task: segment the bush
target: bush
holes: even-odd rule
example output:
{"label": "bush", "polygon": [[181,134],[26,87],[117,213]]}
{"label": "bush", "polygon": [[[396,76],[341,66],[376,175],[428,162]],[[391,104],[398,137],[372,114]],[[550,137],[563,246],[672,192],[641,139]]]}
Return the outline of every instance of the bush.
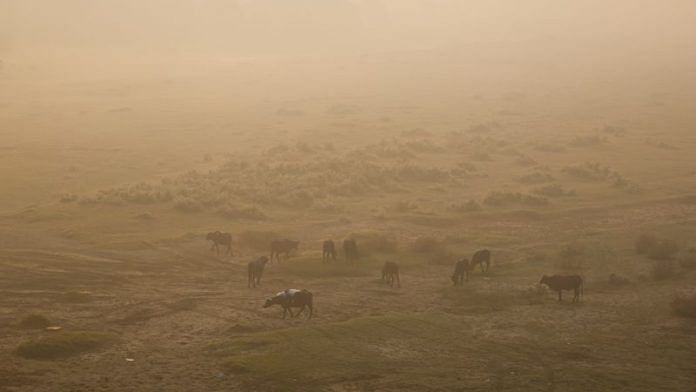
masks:
{"label": "bush", "polygon": [[262,220],[267,218],[266,214],[259,207],[253,206],[238,206],[229,204],[219,210],[220,214],[227,218],[234,219]]}
{"label": "bush", "polygon": [[637,239],[635,247],[637,253],[645,255],[654,260],[670,260],[678,253],[679,249],[678,245],[673,240],[660,239],[653,235],[644,234]]}
{"label": "bush", "polygon": [[686,296],[687,295],[682,295],[677,297],[672,301],[671,306],[673,311],[675,315],[683,317],[696,318],[696,295]]}
{"label": "bush", "polygon": [[41,315],[32,314],[25,317],[20,321],[19,325],[21,328],[32,329],[43,329],[51,325],[51,322],[45,317]]}
{"label": "bush", "polygon": [[104,346],[115,341],[115,337],[110,334],[95,332],[64,332],[21,343],[15,351],[15,354],[24,358],[46,360],[63,358],[93,350]]}
{"label": "bush", "polygon": [[654,263],[651,270],[651,274],[654,280],[664,280],[672,278],[676,276],[676,270],[675,265],[672,261],[668,260],[661,260]]}
{"label": "bush", "polygon": [[511,192],[492,192],[488,194],[484,200],[484,204],[495,206],[503,206],[517,204],[525,205],[535,207],[545,206],[549,204],[548,199],[541,197],[519,193]]}
{"label": "bush", "polygon": [[397,241],[391,236],[377,232],[360,232],[351,234],[349,237],[356,240],[359,252],[362,254],[368,255],[374,253],[395,253],[398,249]]}
{"label": "bush", "polygon": [[586,136],[579,136],[574,138],[569,144],[570,146],[575,147],[589,147],[601,145],[607,142],[606,138],[596,135],[588,135]]}
{"label": "bush", "polygon": [[481,205],[476,201],[474,200],[470,200],[465,203],[451,205],[451,210],[455,211],[456,212],[474,212],[481,211],[482,209]]}
{"label": "bush", "polygon": [[238,243],[242,246],[256,250],[264,251],[268,251],[270,248],[270,243],[274,240],[278,239],[280,236],[278,233],[266,231],[245,231],[238,234]]}
{"label": "bush", "polygon": [[552,184],[536,188],[531,192],[536,194],[548,197],[557,197],[574,196],[576,192],[565,190],[560,184]]}
{"label": "bush", "polygon": [[536,171],[518,178],[518,182],[525,184],[540,184],[550,182],[554,180],[554,177],[548,174]]}
{"label": "bush", "polygon": [[186,213],[193,213],[200,212],[202,209],[201,205],[195,200],[186,198],[187,199],[180,199],[174,202],[174,208],[178,211]]}
{"label": "bush", "polygon": [[418,237],[411,246],[411,250],[415,253],[431,253],[435,252],[444,248],[443,244],[435,238],[431,237]]}

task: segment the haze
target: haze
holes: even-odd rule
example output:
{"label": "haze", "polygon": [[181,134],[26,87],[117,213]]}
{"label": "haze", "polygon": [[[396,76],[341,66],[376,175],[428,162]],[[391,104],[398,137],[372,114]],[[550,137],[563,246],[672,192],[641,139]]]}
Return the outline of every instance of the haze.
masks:
{"label": "haze", "polygon": [[[696,5],[693,1],[243,0],[60,0],[0,0],[0,360],[0,391],[280,390],[285,391],[409,390],[688,391],[695,384],[696,234],[696,111]],[[285,289],[300,289],[293,305],[313,297],[313,317],[282,318],[282,309],[265,301],[283,301]],[[490,265],[475,262],[483,249],[490,252]],[[582,295],[574,301],[576,283],[581,281]]]}

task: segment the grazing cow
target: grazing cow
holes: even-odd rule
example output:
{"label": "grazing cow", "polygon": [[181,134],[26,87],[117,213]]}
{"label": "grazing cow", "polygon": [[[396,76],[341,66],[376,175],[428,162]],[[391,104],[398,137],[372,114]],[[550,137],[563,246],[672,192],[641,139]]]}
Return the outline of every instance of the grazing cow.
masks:
{"label": "grazing cow", "polygon": [[558,292],[558,301],[562,302],[562,290],[574,290],[574,296],[572,303],[578,302],[583,292],[583,279],[578,275],[569,275],[565,276],[561,275],[557,275],[549,276],[545,275],[540,279],[540,284],[545,284],[552,290]]}
{"label": "grazing cow", "polygon": [[[485,273],[488,272],[490,265],[491,252],[485,248],[484,250],[480,250],[475,253],[472,258],[470,264],[470,269],[474,269],[477,264],[481,266],[481,271]],[[484,262],[485,264],[485,270],[484,267]]]}
{"label": "grazing cow", "polygon": [[226,254],[232,255],[231,245],[232,243],[232,237],[230,233],[225,232],[215,231],[216,232],[211,232],[207,234],[206,239],[213,242],[211,250],[215,250],[218,257],[220,252],[219,246],[221,245],[226,247]]}
{"label": "grazing cow", "polygon": [[397,264],[393,262],[386,262],[383,267],[382,272],[382,280],[387,283],[392,287],[394,286],[395,279],[399,288],[400,288],[399,268]]}
{"label": "grazing cow", "polygon": [[336,259],[336,252],[335,245],[333,241],[334,240],[327,240],[323,242],[322,251],[322,262],[328,262],[330,258],[334,260]]}
{"label": "grazing cow", "polygon": [[465,258],[459,261],[455,265],[455,269],[453,274],[451,278],[455,286],[464,284],[463,283],[465,277],[468,283],[469,278],[469,260]]}
{"label": "grazing cow", "polygon": [[248,263],[248,287],[254,286],[254,289],[258,285],[260,285],[260,281],[266,264],[269,260],[267,257],[263,256]]}
{"label": "grazing cow", "polygon": [[[307,307],[309,310],[308,319],[312,317],[313,313],[313,297],[312,293],[306,290],[286,289],[287,290],[277,293],[274,297],[267,299],[263,307],[267,308],[273,305],[280,305],[283,309],[283,319],[285,319],[287,313],[290,313],[291,318],[299,316]],[[291,308],[297,308],[301,308],[299,312],[293,315]]]}
{"label": "grazing cow", "polygon": [[358,257],[358,250],[356,241],[353,239],[345,239],[343,243],[343,247],[346,260],[349,263],[353,263]]}
{"label": "grazing cow", "polygon": [[270,261],[273,262],[274,258],[280,263],[280,254],[285,254],[285,257],[288,258],[289,254],[292,250],[297,250],[299,245],[299,241],[294,241],[286,239],[281,240],[276,240],[271,242],[270,253]]}

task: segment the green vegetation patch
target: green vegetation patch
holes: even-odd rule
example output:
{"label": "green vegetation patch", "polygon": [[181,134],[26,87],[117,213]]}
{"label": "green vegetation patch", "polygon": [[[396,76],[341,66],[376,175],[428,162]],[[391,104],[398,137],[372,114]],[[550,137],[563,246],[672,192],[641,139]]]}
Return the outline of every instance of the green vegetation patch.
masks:
{"label": "green vegetation patch", "polygon": [[80,331],[76,332],[64,332],[42,337],[37,339],[30,340],[20,344],[15,351],[16,355],[29,359],[48,360],[52,360],[64,358],[95,350],[106,346],[116,341],[116,337],[112,334],[97,332]]}

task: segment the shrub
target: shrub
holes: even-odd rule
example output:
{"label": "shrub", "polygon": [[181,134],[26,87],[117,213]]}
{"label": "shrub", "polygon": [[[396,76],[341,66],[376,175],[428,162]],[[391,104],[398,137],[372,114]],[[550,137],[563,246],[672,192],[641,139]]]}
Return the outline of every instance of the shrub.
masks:
{"label": "shrub", "polygon": [[481,206],[477,201],[473,200],[468,201],[464,203],[456,204],[451,205],[451,210],[455,211],[456,212],[475,212],[483,210]]}
{"label": "shrub", "polygon": [[267,218],[266,214],[260,208],[256,206],[237,206],[229,204],[219,210],[219,213],[227,218],[234,219],[262,220]]}
{"label": "shrub", "polygon": [[637,253],[645,255],[654,260],[668,260],[673,258],[679,250],[678,246],[673,240],[661,239],[653,235],[644,234],[637,239],[635,247]]}
{"label": "shrub", "polygon": [[440,241],[433,237],[419,237],[411,244],[411,250],[416,253],[431,253],[443,249],[443,245]]}
{"label": "shrub", "polygon": [[573,139],[569,144],[570,146],[575,147],[590,147],[604,144],[607,142],[606,138],[596,135],[588,135],[586,136],[578,136]]}
{"label": "shrub", "polygon": [[15,351],[15,354],[24,358],[46,360],[63,358],[97,349],[115,341],[115,337],[111,334],[95,332],[63,332],[56,334],[25,342],[19,345]]}
{"label": "shrub", "polygon": [[267,231],[245,231],[238,234],[238,243],[242,246],[256,250],[264,251],[268,251],[270,248],[270,243],[275,240],[281,237],[278,233]]}
{"label": "shrub", "polygon": [[541,197],[519,193],[520,192],[490,192],[484,200],[484,204],[495,206],[504,206],[514,204],[518,204],[536,207],[549,205],[548,199]]}
{"label": "shrub", "polygon": [[197,201],[187,198],[182,199],[174,201],[174,208],[178,211],[186,213],[193,213],[200,212],[202,209],[201,205]]}
{"label": "shrub", "polygon": [[696,295],[686,296],[688,295],[680,295],[673,300],[671,304],[672,309],[675,315],[683,317],[696,318]]}
{"label": "shrub", "polygon": [[576,192],[565,190],[560,184],[552,184],[536,188],[531,191],[536,194],[548,197],[557,197],[574,196]]}
{"label": "shrub", "polygon": [[670,260],[661,260],[655,262],[652,267],[651,274],[654,280],[664,280],[672,278],[676,276],[676,271],[675,264]]}
{"label": "shrub", "polygon": [[393,237],[389,235],[377,232],[360,232],[351,234],[349,237],[356,240],[359,252],[367,255],[373,253],[394,253],[397,251],[398,247],[397,241]]}
{"label": "shrub", "polygon": [[536,171],[520,177],[517,181],[524,184],[540,184],[553,181],[554,177],[548,174]]}
{"label": "shrub", "polygon": [[45,317],[41,315],[32,314],[25,317],[20,321],[19,326],[23,328],[30,329],[43,329],[51,325],[51,322]]}

